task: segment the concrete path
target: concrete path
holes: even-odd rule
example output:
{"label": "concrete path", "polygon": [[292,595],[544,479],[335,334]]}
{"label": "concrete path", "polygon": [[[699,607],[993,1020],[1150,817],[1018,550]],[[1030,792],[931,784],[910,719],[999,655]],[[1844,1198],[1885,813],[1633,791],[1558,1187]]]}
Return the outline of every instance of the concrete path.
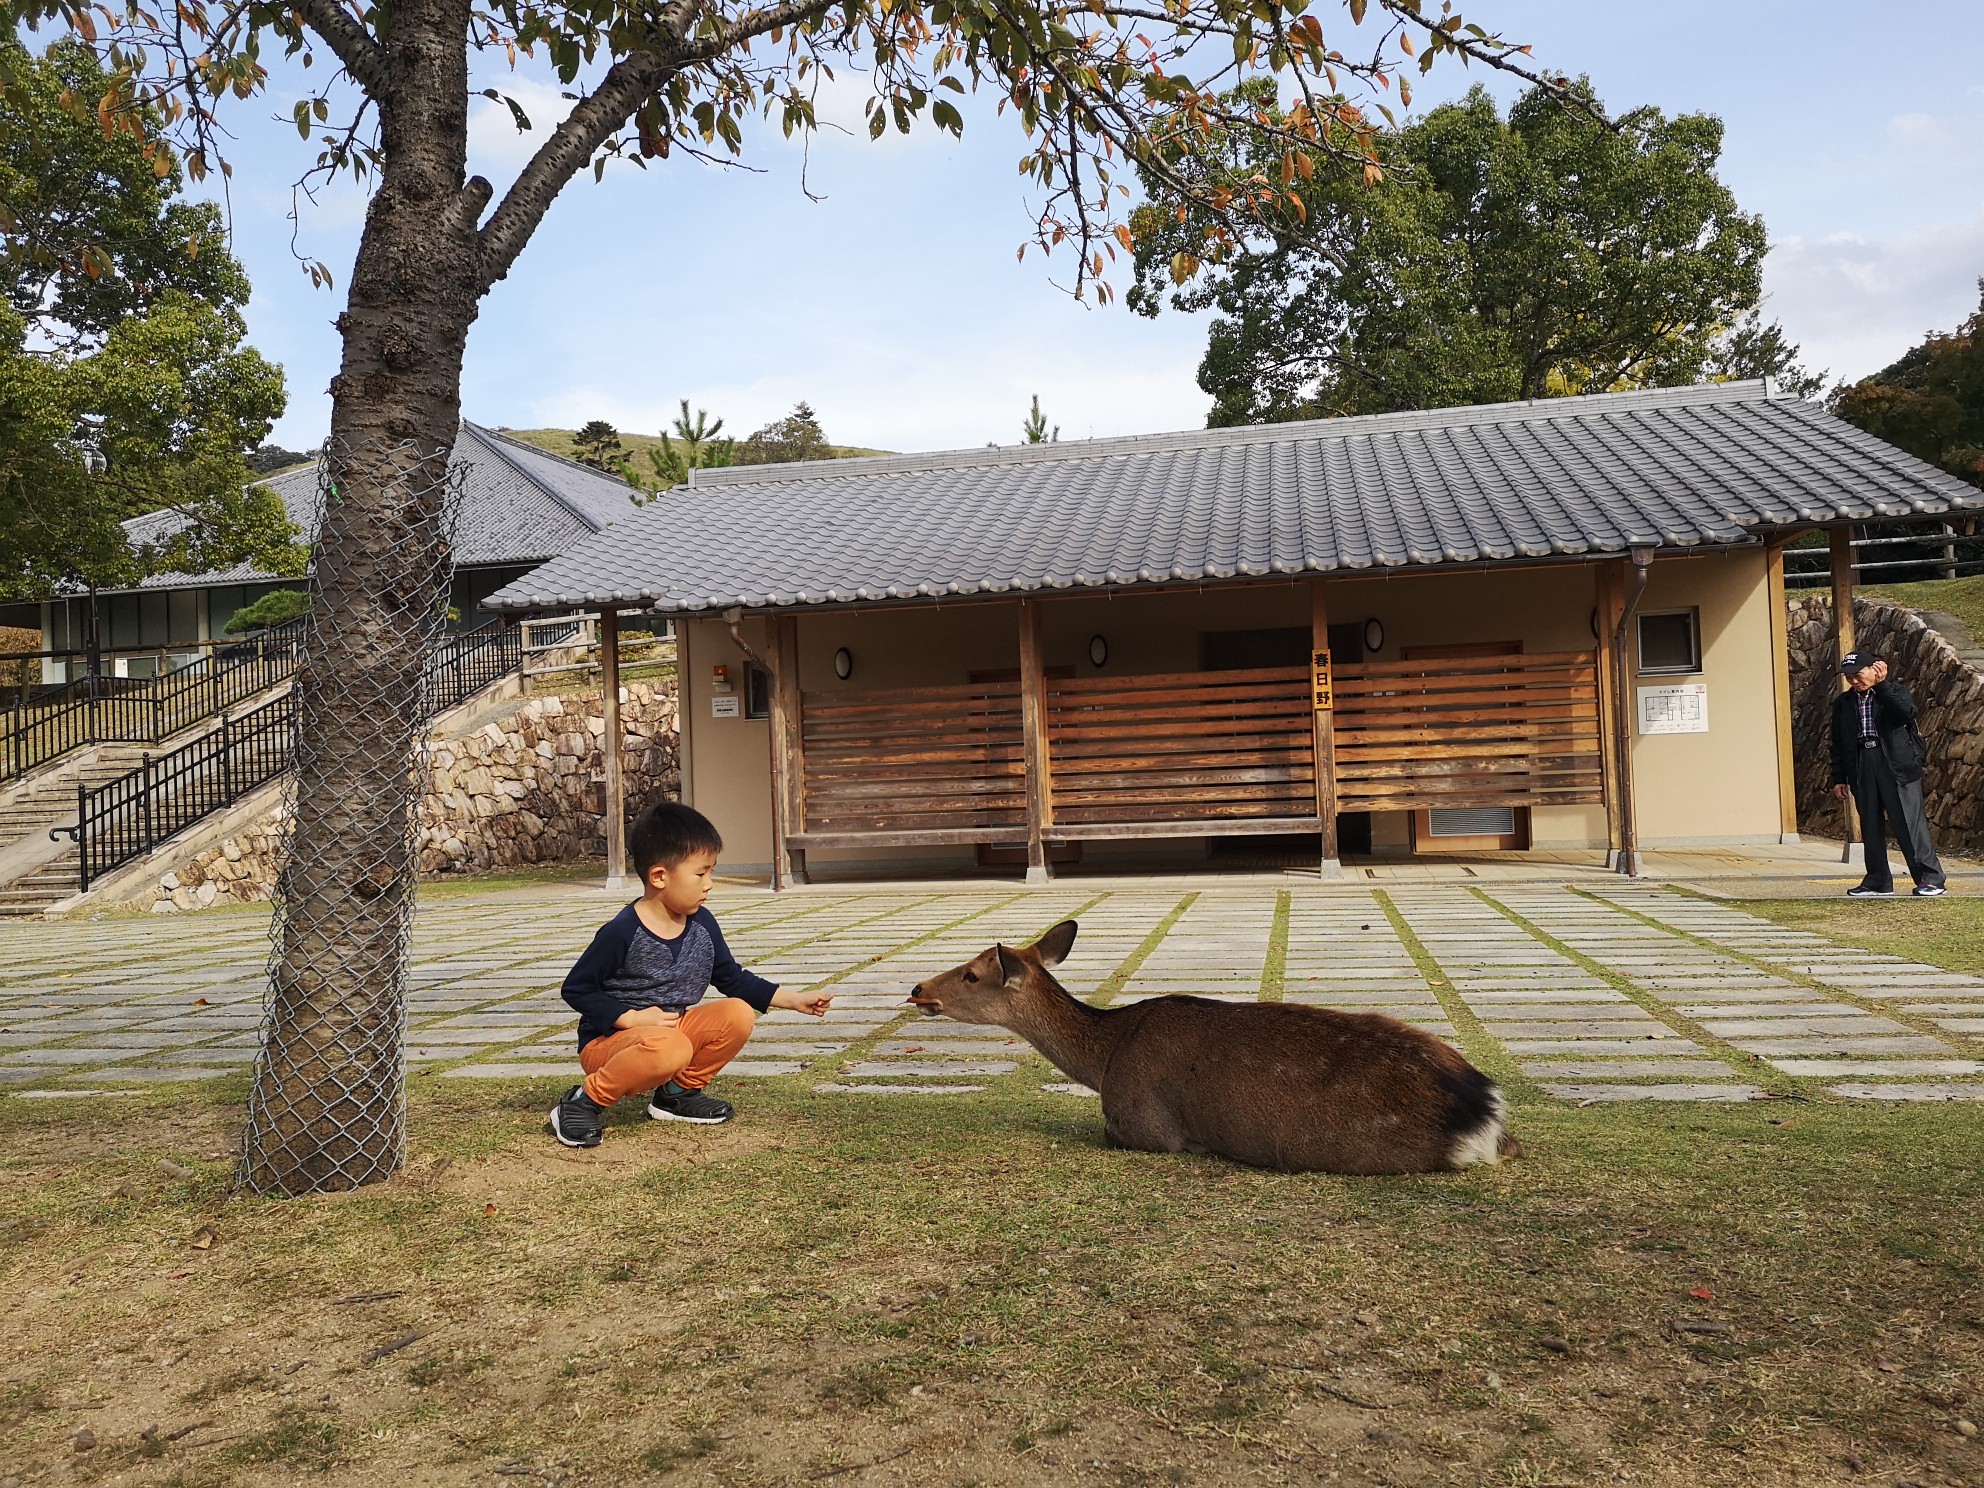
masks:
{"label": "concrete path", "polygon": [[[1024,1085],[1084,1096],[1005,1030],[922,1019],[902,1005],[908,986],[999,941],[1024,942],[1070,914],[1083,926],[1062,978],[1075,994],[1110,1006],[1173,993],[1296,1002],[1396,1015],[1454,1042],[1491,1073],[1566,1101],[1742,1101],[1789,1094],[1856,1100],[1984,1100],[1984,980],[1846,947],[1701,899],[1615,878],[1554,883],[1536,877],[1468,883],[1427,878],[1286,886],[1267,879],[1071,882],[1043,890],[971,885],[816,888],[783,895],[726,883],[712,903],[742,961],[786,984],[832,985],[837,1001],[825,1022],[774,1012],[725,1077],[800,1076],[827,1093],[924,1097]],[[19,1099],[99,1095],[239,1073],[254,1059],[267,946],[266,914],[217,910],[207,914],[0,926],[0,1089]],[[409,1057],[416,1079],[576,1078],[573,1018],[556,994],[563,973],[618,901],[579,885],[437,896],[421,912],[411,995]]]}

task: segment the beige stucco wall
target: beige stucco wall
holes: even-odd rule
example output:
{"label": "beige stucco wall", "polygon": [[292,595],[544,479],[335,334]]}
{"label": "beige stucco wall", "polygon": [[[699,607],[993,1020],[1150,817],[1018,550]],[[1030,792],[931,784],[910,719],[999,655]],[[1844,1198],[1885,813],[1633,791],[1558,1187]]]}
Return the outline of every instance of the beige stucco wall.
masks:
{"label": "beige stucco wall", "polygon": [[1760,549],[1688,559],[1663,559],[1654,565],[1640,608],[1643,612],[1699,607],[1703,671],[1690,675],[1664,674],[1644,679],[1648,685],[1701,681],[1708,686],[1708,733],[1634,737],[1633,761],[1641,843],[1647,847],[1778,841],[1781,832],[1774,671],[1788,662],[1772,652],[1766,558]]}
{"label": "beige stucco wall", "polygon": [[[721,872],[768,873],[772,857],[770,730],[769,720],[711,717],[712,667],[727,664],[733,686],[741,700],[745,658],[721,622],[696,620],[677,626],[686,638],[680,681],[683,754],[690,762],[684,781],[684,798],[711,819],[724,839]],[[765,621],[748,617],[739,629],[762,656],[768,648]]]}
{"label": "beige stucco wall", "polygon": [[[1776,749],[1765,565],[1760,551],[1656,563],[1643,606],[1650,609],[1700,608],[1711,733],[1636,739],[1634,749],[1643,844],[1776,840]],[[1579,565],[1333,579],[1327,588],[1330,620],[1338,624],[1378,619],[1386,632],[1376,659],[1399,659],[1406,647],[1519,640],[1526,652],[1593,649],[1597,568]],[[799,616],[800,687],[805,691],[864,690],[966,681],[971,673],[1018,668],[1018,602],[1002,599],[899,608],[824,610]],[[1104,675],[1197,670],[1201,632],[1308,625],[1308,585],[1294,582],[1143,594],[1051,598],[1042,613],[1046,665],[1090,676],[1089,641],[1100,634],[1109,646]],[[728,867],[763,870],[771,856],[769,722],[711,717],[711,668],[726,663],[740,687],[744,657],[719,621],[688,622],[683,711],[690,797],[724,832]],[[1536,847],[1602,847],[1607,837],[1605,811],[1593,806],[1537,809],[1531,824]],[[934,870],[973,864],[971,848],[809,852],[815,864],[883,863]],[[1374,818],[1374,847],[1402,850],[1408,838],[1405,813]],[[1147,853],[1142,844],[1085,844],[1090,862]],[[853,671],[845,683],[833,674],[832,655],[843,646],[852,654]],[[743,627],[754,648],[769,650],[766,624],[754,618]]]}

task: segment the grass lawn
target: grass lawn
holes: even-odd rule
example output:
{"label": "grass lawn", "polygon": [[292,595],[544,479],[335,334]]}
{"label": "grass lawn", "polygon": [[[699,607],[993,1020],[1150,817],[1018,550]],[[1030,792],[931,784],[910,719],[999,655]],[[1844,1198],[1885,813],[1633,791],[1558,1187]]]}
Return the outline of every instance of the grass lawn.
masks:
{"label": "grass lawn", "polygon": [[1974,637],[1984,641],[1984,575],[1948,580],[1923,581],[1914,583],[1867,586],[1858,591],[1868,597],[1885,599],[1917,609],[1940,610],[1954,614],[1970,629]]}
{"label": "grass lawn", "polygon": [[552,1084],[415,1079],[409,1168],[395,1180],[352,1195],[288,1202],[227,1197],[241,1086],[189,1087],[106,1102],[0,1100],[1,1471],[28,1483],[332,1483],[1093,1484],[1984,1484],[1984,1444],[1954,1426],[1981,1417],[1984,1108],[1801,1105],[1516,1108],[1512,1123],[1531,1155],[1497,1170],[1397,1180],[1271,1175],[1208,1159],[1107,1151],[1094,1103],[1038,1092],[1038,1070],[980,1095],[859,1099],[815,1094],[802,1079],[727,1082],[741,1118],[713,1130],[654,1125],[625,1107],[596,1152],[566,1152],[542,1132]]}
{"label": "grass lawn", "polygon": [[1810,931],[1851,945],[1921,961],[1972,974],[1984,975],[1984,899],[1953,895],[1940,899],[1850,900],[1846,899],[1719,901],[1783,925]]}

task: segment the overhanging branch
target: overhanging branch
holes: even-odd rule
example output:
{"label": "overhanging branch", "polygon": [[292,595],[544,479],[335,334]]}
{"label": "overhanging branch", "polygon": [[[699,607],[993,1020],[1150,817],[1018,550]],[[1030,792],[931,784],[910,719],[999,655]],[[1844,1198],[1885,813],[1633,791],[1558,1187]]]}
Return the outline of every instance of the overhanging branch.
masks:
{"label": "overhanging branch", "polygon": [[337,0],[294,0],[295,9],[309,27],[318,34],[368,96],[377,100],[385,89],[389,77],[386,52],[360,21]]}

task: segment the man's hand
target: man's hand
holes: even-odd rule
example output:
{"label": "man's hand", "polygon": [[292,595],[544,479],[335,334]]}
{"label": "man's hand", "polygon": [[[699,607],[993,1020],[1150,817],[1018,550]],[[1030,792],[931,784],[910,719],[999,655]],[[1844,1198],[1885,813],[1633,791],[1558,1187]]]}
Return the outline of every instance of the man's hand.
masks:
{"label": "man's hand", "polygon": [[1889,674],[1888,664],[1883,660],[1876,660],[1870,669],[1873,673],[1873,685],[1877,685],[1886,680]]}
{"label": "man's hand", "polygon": [[788,990],[782,987],[774,991],[770,1000],[770,1007],[795,1010],[815,1017],[822,1017],[832,1002],[832,994],[821,991]]}
{"label": "man's hand", "polygon": [[1842,783],[1832,785],[1832,792],[1836,800],[1845,801],[1850,793],[1850,787]]}
{"label": "man's hand", "polygon": [[621,1030],[644,1027],[673,1027],[681,1022],[681,1014],[676,1011],[665,1010],[659,1007],[651,1006],[631,1010],[620,1015],[615,1022],[615,1028]]}

